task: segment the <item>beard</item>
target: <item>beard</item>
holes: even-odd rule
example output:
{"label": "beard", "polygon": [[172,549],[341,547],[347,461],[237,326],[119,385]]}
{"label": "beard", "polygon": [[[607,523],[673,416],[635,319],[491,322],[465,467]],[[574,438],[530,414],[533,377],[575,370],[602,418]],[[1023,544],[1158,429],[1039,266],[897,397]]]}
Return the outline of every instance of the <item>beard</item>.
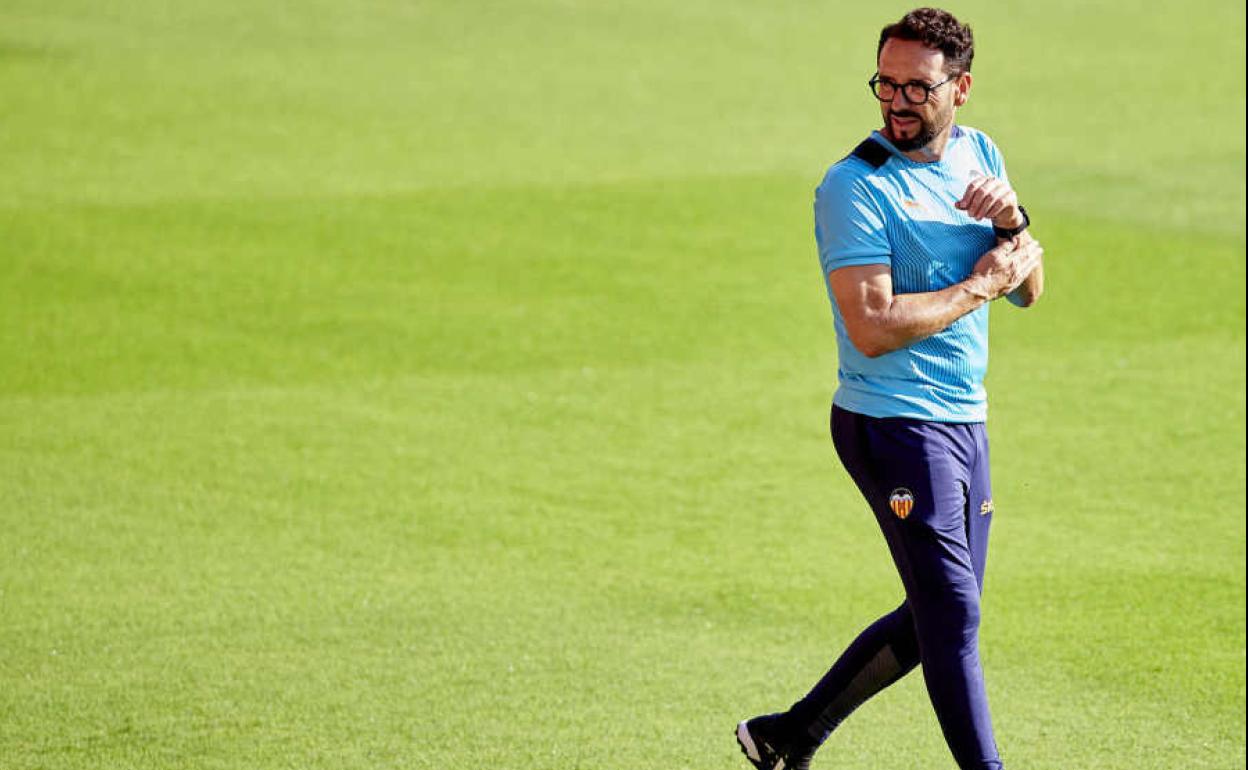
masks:
{"label": "beard", "polygon": [[895,111],[889,110],[888,117],[895,116],[899,118],[911,118],[919,121],[919,129],[914,137],[908,139],[894,136],[889,137],[894,146],[903,153],[922,149],[931,143],[952,121],[952,108],[947,112],[939,112],[929,121],[916,113],[904,110]]}

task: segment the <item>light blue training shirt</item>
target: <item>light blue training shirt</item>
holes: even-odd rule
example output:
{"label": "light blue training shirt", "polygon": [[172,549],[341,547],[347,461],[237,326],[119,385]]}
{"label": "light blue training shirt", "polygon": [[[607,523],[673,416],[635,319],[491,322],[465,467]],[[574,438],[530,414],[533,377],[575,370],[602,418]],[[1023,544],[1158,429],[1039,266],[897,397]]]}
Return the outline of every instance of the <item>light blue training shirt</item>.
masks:
{"label": "light blue training shirt", "polygon": [[870,137],[886,149],[880,166],[851,154],[832,166],[817,189],[814,206],[818,250],[825,284],[832,307],[839,351],[838,386],[833,403],[847,410],[875,417],[903,417],[942,422],[983,422],[988,407],[983,383],[988,361],[988,307],[987,303],[937,334],[873,359],[861,354],[850,340],[826,275],[842,267],[877,264],[890,265],[895,294],[937,291],[967,279],[978,259],[997,244],[990,222],[974,220],[954,207],[975,175],[990,175],[1007,180],[1002,154],[985,134],[969,127],[955,126],[941,160],[925,164],[908,159],[877,130]]}

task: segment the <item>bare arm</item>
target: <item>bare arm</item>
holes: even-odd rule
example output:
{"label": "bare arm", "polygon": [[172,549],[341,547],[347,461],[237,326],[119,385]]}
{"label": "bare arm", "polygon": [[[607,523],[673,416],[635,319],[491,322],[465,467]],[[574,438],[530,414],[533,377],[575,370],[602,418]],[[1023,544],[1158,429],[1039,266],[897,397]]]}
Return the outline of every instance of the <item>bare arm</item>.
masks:
{"label": "bare arm", "polygon": [[987,296],[962,283],[934,292],[902,294],[894,294],[891,269],[888,265],[867,265],[841,268],[830,272],[828,278],[848,334],[855,347],[866,356],[873,358],[901,348],[941,331],[962,316],[974,310],[987,301]]}
{"label": "bare arm", "polygon": [[897,350],[945,329],[955,321],[985,303],[1015,290],[1038,266],[1042,249],[1034,240],[1024,244],[1011,241],[1002,244],[983,255],[970,276],[962,282],[935,292],[894,294],[891,269],[887,264],[845,267],[829,272],[828,280],[848,334],[855,347],[866,356],[875,357]]}

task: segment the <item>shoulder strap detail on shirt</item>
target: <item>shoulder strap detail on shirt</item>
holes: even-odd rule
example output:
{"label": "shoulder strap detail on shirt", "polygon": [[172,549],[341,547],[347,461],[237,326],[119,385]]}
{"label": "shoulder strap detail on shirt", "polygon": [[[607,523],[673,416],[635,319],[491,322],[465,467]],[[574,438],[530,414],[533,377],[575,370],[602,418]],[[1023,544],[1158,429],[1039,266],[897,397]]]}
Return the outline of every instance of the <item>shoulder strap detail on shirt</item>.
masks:
{"label": "shoulder strap detail on shirt", "polygon": [[851,155],[865,161],[873,167],[877,169],[881,167],[888,161],[891,156],[889,150],[873,138],[867,138],[860,143],[851,153]]}

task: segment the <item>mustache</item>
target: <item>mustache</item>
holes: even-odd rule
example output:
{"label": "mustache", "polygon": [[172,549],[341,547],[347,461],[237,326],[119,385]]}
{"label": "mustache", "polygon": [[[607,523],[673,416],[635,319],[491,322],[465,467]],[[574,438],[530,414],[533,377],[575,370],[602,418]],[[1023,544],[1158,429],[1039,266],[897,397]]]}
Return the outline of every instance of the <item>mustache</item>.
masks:
{"label": "mustache", "polygon": [[917,119],[921,120],[920,116],[912,112],[906,111],[890,111],[890,117],[904,118]]}

